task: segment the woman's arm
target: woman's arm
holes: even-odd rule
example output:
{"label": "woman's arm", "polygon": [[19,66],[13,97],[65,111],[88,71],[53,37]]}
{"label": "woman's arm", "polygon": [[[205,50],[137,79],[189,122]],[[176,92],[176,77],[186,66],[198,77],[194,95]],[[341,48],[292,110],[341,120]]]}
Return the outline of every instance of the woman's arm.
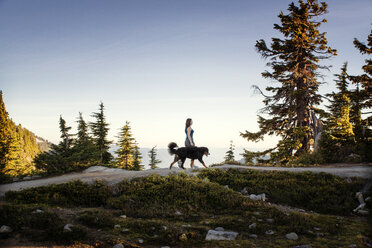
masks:
{"label": "woman's arm", "polygon": [[194,145],[193,143],[190,135],[191,131],[191,127],[188,127],[187,130],[187,135],[190,142],[191,146],[195,146]]}

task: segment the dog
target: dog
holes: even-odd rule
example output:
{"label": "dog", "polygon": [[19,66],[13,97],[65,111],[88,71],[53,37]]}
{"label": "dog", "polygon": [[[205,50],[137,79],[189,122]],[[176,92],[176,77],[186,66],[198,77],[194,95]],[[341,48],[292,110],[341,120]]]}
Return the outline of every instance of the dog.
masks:
{"label": "dog", "polygon": [[168,150],[170,154],[171,155],[175,155],[175,159],[174,160],[171,164],[169,169],[172,169],[172,166],[179,160],[181,160],[182,164],[180,168],[185,169],[183,165],[186,159],[187,158],[191,159],[191,165],[190,163],[191,168],[193,168],[194,160],[198,159],[201,164],[206,168],[208,168],[202,159],[203,155],[207,155],[206,156],[210,155],[209,150],[207,147],[184,147],[178,148],[177,144],[173,142],[171,142],[168,146]]}

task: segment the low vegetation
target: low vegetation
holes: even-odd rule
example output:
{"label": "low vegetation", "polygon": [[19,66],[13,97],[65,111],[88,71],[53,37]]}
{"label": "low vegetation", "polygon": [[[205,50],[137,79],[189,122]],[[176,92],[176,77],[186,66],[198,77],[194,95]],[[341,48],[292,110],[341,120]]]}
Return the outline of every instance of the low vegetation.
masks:
{"label": "low vegetation", "polygon": [[[363,238],[370,236],[368,223],[369,219],[356,217],[351,214],[352,208],[358,204],[351,194],[353,190],[358,190],[363,186],[364,180],[354,178],[352,182],[346,182],[342,179],[328,175],[307,173],[297,175],[267,172],[257,173],[253,171],[243,172],[236,170],[222,171],[209,169],[200,171],[199,176],[190,176],[183,174],[163,177],[155,175],[145,178],[139,178],[129,181],[125,180],[114,186],[109,186],[98,180],[92,185],[75,180],[64,184],[39,187],[15,192],[7,192],[5,197],[6,203],[0,206],[0,223],[10,226],[15,231],[0,237],[6,241],[18,234],[31,241],[50,242],[63,245],[74,244],[84,244],[93,247],[111,247],[118,242],[128,247],[176,246],[181,247],[228,247],[239,245],[243,247],[257,246],[288,247],[304,244],[310,244],[314,247],[348,247],[351,243],[363,247]],[[328,214],[317,214],[280,209],[265,202],[251,200],[239,192],[244,184],[251,193],[261,193],[261,187],[266,184],[277,189],[268,192],[271,203],[281,198],[271,194],[275,193],[282,197],[285,204],[292,205],[300,201],[301,195],[312,191],[312,185],[318,184],[320,194],[313,194],[314,200],[310,206],[322,205],[322,211]],[[205,241],[208,230],[219,227],[240,233],[235,241]],[[327,193],[327,186],[330,193],[334,187],[341,192],[334,197],[339,200],[344,198],[343,206],[334,205],[334,199],[330,197],[331,203],[327,203],[321,193]],[[285,234],[295,232],[300,238],[296,241],[286,239]],[[291,200],[295,194],[286,184],[296,187],[298,196]],[[72,232],[66,232],[63,228],[67,223],[71,224]],[[252,223],[256,223],[256,228],[248,228]],[[272,235],[265,234],[270,230],[274,231]],[[36,209],[43,210],[36,213]]]}

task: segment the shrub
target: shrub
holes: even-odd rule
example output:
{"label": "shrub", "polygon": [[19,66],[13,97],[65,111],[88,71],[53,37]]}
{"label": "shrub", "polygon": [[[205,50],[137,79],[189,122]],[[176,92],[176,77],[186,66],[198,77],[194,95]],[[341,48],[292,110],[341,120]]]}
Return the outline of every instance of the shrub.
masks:
{"label": "shrub", "polygon": [[208,178],[211,182],[215,182],[224,185],[228,185],[236,191],[241,191],[245,186],[249,192],[254,194],[263,193],[267,194],[270,202],[302,208],[315,211],[321,213],[338,214],[347,215],[359,204],[354,198],[356,192],[361,190],[365,181],[361,179],[353,178],[352,184],[341,178],[325,173],[314,173],[308,172],[298,173],[271,171],[265,171],[247,170],[243,171],[230,169],[226,171],[212,169],[214,170],[202,170],[198,176],[201,178]]}
{"label": "shrub", "polygon": [[79,180],[76,180],[57,185],[55,184],[27,189],[20,191],[10,191],[6,192],[5,197],[6,201],[17,203],[43,203],[55,205],[72,206],[100,206],[105,204],[107,199],[113,194],[112,189],[101,181],[96,181],[92,186]]}

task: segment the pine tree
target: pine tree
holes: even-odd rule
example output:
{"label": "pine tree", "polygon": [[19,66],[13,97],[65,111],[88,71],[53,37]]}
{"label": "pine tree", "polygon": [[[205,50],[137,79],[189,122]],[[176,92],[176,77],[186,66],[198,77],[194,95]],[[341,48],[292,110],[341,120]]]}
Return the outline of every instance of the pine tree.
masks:
{"label": "pine tree", "polygon": [[133,170],[142,170],[144,169],[144,165],[142,163],[142,156],[140,152],[139,147],[137,143],[135,143],[133,155]]}
{"label": "pine tree", "polygon": [[282,25],[274,24],[274,28],[284,35],[284,39],[273,38],[269,48],[263,39],[256,42],[255,48],[263,57],[271,60],[267,65],[272,68],[272,72],[266,71],[262,73],[263,77],[277,82],[278,86],[269,86],[265,89],[274,95],[267,96],[256,86],[257,90],[264,96],[265,107],[261,110],[262,115],[267,113],[268,117],[258,116],[258,120],[260,131],[254,133],[246,131],[240,135],[250,141],[257,141],[262,140],[264,135],[278,135],[281,139],[275,148],[267,150],[267,153],[271,152],[271,160],[285,163],[291,159],[293,154],[298,155],[309,152],[312,135],[310,124],[310,110],[317,110],[315,106],[321,103],[321,97],[318,93],[319,81],[318,83],[319,69],[326,68],[318,62],[336,55],[336,51],[327,46],[327,40],[324,33],[319,32],[319,26],[327,21],[319,18],[327,12],[327,3],[318,4],[316,0],[300,1],[297,7],[293,2],[288,6],[289,14],[285,15],[282,11],[278,16]]}
{"label": "pine tree", "polygon": [[150,159],[149,164],[149,165],[151,169],[155,169],[159,167],[156,165],[160,163],[163,162],[159,160],[155,157],[157,157],[157,153],[156,146],[154,146],[149,152],[148,154]]}
{"label": "pine tree", "polygon": [[337,93],[333,92],[331,94],[327,94],[327,98],[329,96],[331,105],[327,106],[330,112],[330,116],[327,124],[327,128],[332,138],[336,140],[349,140],[354,137],[353,127],[350,121],[350,115],[351,101],[349,95],[348,87],[349,83],[348,80],[347,67],[347,63],[345,63],[341,69],[341,74],[335,74],[338,80],[335,80],[338,91]]}
{"label": "pine tree", "polygon": [[230,142],[230,146],[228,151],[226,152],[225,161],[226,163],[233,162],[235,161],[234,150],[235,150],[234,146],[235,147],[233,144],[233,143],[232,139]]}
{"label": "pine tree", "polygon": [[80,113],[77,121],[78,125],[77,131],[77,137],[75,142],[75,146],[73,148],[73,154],[71,159],[77,163],[81,167],[88,167],[94,165],[98,165],[100,161],[100,155],[99,151],[93,142],[92,138],[88,135],[88,126],[83,118],[82,113]]}
{"label": "pine tree", "polygon": [[9,158],[9,153],[12,140],[11,133],[11,129],[10,129],[8,112],[6,110],[5,105],[3,101],[3,94],[1,90],[0,93],[0,172],[2,172],[3,168],[7,165]]}
{"label": "pine tree", "polygon": [[116,160],[116,165],[121,168],[123,168],[129,170],[133,169],[134,155],[135,147],[134,138],[132,137],[131,128],[128,121],[126,121],[126,123],[121,129],[118,136],[119,140],[117,144],[120,148],[115,152],[118,156]]}
{"label": "pine tree", "polygon": [[[354,130],[357,141],[366,140],[371,136],[372,117],[370,109],[372,108],[372,58],[365,59],[365,65],[362,66],[363,74],[358,76],[351,76],[352,82],[357,88],[351,92],[352,109],[351,110],[351,119],[354,126]],[[367,39],[367,44],[365,44],[354,38],[354,44],[361,54],[365,54],[370,55],[372,54],[372,30]],[[363,113],[365,116],[363,119]]]}
{"label": "pine tree", "polygon": [[66,126],[66,121],[60,115],[60,119],[59,124],[61,134],[60,138],[62,138],[63,147],[65,151],[67,151],[71,148],[73,139],[71,137],[74,135],[70,134],[69,133],[70,129],[71,131],[71,127]]}
{"label": "pine tree", "polygon": [[109,146],[112,142],[108,140],[107,141],[107,136],[109,128],[108,129],[109,124],[105,122],[104,110],[104,106],[102,102],[101,102],[99,106],[99,112],[93,113],[92,118],[93,116],[96,120],[97,121],[89,123],[94,139],[95,143],[97,146],[100,153],[100,162],[104,164],[108,164],[112,159],[112,155],[109,152]]}

